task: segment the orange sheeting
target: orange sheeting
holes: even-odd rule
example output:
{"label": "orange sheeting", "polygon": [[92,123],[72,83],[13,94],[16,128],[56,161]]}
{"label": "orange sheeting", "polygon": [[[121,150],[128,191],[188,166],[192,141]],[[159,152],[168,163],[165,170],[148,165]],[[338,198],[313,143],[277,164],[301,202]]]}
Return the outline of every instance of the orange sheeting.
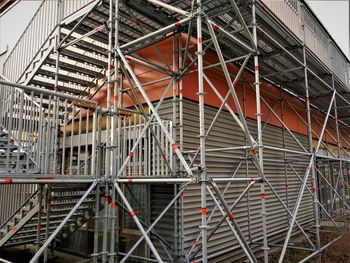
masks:
{"label": "orange sheeting", "polygon": [[[273,110],[282,118],[280,97],[289,102],[306,121],[305,105],[303,102],[280,90],[281,89],[261,80],[261,94],[272,108],[277,103]],[[243,107],[243,86],[245,86],[246,94],[246,113],[248,118],[256,119],[256,99],[254,90],[248,85],[254,83],[254,77],[250,72],[245,72],[237,84],[235,88],[241,107]],[[288,105],[284,102],[284,120],[288,128],[292,131],[306,135],[307,131],[306,125]],[[166,75],[133,62],[129,62],[141,83],[143,84],[168,77]],[[197,73],[195,71],[183,77],[183,97],[194,101],[198,101],[197,93],[198,89]],[[205,73],[224,98],[228,91],[228,87],[223,74],[218,67],[205,70]],[[172,69],[173,61],[172,52],[173,46],[173,38],[171,37],[155,45],[158,49]],[[154,84],[145,86],[145,89],[151,101],[158,101],[169,82],[168,80]],[[166,66],[162,59],[152,47],[148,47],[136,53],[146,59],[165,68]],[[205,99],[205,103],[210,106],[219,107],[221,102],[205,80],[204,83],[204,89],[206,93]],[[106,86],[98,92],[94,98],[102,105],[106,105],[107,100],[106,91]],[[212,64],[218,62],[215,52],[209,51],[204,56],[204,60]],[[262,115],[263,122],[265,123],[270,113],[269,108],[261,101]],[[349,130],[344,126],[339,128],[343,137],[342,142],[343,146],[348,147],[346,140]],[[336,138],[335,124],[335,120],[330,119],[327,128],[334,138]],[[312,118],[317,118],[321,124],[325,115],[313,109],[312,114]],[[269,124],[282,127],[281,123],[272,114],[269,120]],[[123,107],[130,107],[134,105],[129,96],[124,95],[124,103]],[[231,74],[235,75],[238,71],[238,66],[229,63],[228,68]],[[313,120],[312,126],[316,134],[320,134],[322,127]],[[323,140],[335,144],[335,142],[326,132]],[[234,111],[237,112],[231,97],[228,102]],[[165,98],[169,98],[173,96],[173,91],[171,87]],[[128,80],[123,79],[124,89],[129,87]],[[186,40],[186,35],[182,34],[182,41],[184,47]],[[195,48],[191,48],[190,52],[194,58]],[[190,43],[195,46],[195,41],[193,38]],[[142,103],[146,102],[139,93]],[[192,70],[197,69],[193,65]],[[178,96],[178,89],[176,93]]]}

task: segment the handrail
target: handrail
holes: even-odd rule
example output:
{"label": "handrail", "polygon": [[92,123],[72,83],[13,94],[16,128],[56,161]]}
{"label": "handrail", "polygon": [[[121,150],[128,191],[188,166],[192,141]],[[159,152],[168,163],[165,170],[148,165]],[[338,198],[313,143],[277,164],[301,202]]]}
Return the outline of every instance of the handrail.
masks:
{"label": "handrail", "polygon": [[43,94],[60,98],[65,99],[71,102],[78,102],[85,103],[88,108],[89,104],[92,108],[93,107],[97,106],[98,103],[95,101],[84,99],[70,95],[61,93],[36,87],[31,86],[27,86],[11,82],[5,81],[0,80],[0,85],[4,85],[17,88],[28,91],[29,92],[33,92],[37,94]]}
{"label": "handrail", "polygon": [[[2,80],[0,75],[0,99],[1,115],[0,124],[10,137],[14,141],[20,151],[26,154],[27,162],[20,165],[20,158],[17,154],[16,173],[23,173],[23,169],[31,173],[43,172],[46,173],[54,173],[57,169],[57,145],[60,129],[63,128],[66,134],[66,123],[67,119],[70,115],[75,116],[74,111],[70,112],[68,105],[75,106],[72,108],[85,109],[80,111],[79,120],[80,128],[82,124],[82,116],[87,113],[95,111],[98,105],[95,101],[79,98],[69,95],[40,88],[22,85]],[[8,161],[10,157],[10,148],[8,148],[6,157]],[[72,132],[77,127],[72,124]],[[8,165],[5,169],[13,169]],[[62,116],[64,116],[64,122],[62,122]],[[30,92],[31,96],[26,95]],[[52,162],[55,165],[51,166]],[[72,157],[73,151],[70,156]],[[32,169],[33,165],[35,169]]]}
{"label": "handrail", "polygon": [[[10,80],[9,80],[4,76],[1,74],[0,75],[0,81],[1,79],[1,78],[8,82],[10,82]],[[40,108],[41,107],[36,101],[32,101],[32,103],[36,106]],[[31,100],[31,98],[28,94],[24,93],[24,95],[27,99]],[[15,89],[21,92],[23,92],[23,90],[19,89],[21,88],[15,87]]]}
{"label": "handrail", "polygon": [[39,190],[39,188],[29,196],[18,209],[14,211],[8,218],[0,227],[1,230],[16,214],[31,200],[38,192]]}
{"label": "handrail", "polygon": [[4,62],[3,67],[3,73],[12,81],[18,81],[25,71],[26,71],[33,61],[34,57],[38,54],[56,28],[59,21],[58,16],[67,17],[93,0],[84,0],[62,1],[62,5],[58,5],[59,1],[49,0],[43,0],[22,34]]}
{"label": "handrail", "polygon": [[[299,0],[285,0],[281,1],[261,0],[259,1],[290,30],[301,42],[305,42],[307,48],[328,68],[330,72],[333,72],[340,82],[350,89],[350,74],[349,70],[350,64],[343,53],[339,49],[330,35],[317,20],[314,15],[309,9],[305,1]],[[302,27],[304,23],[305,36],[305,40]]]}
{"label": "handrail", "polygon": [[[93,154],[91,154],[87,159],[82,162],[81,163],[78,168],[76,168],[73,172],[72,170],[72,175],[78,174],[78,172],[85,164],[86,166],[86,161],[90,160],[91,158],[92,160]],[[101,144],[100,147],[104,147],[106,144],[106,142],[105,142]]]}
{"label": "handrail", "polygon": [[[38,52],[49,35],[56,26],[57,22],[57,5],[56,1],[44,0],[28,24],[26,28],[17,42],[9,54],[4,63],[3,73],[12,81],[18,81],[21,75],[25,72],[34,56]],[[43,23],[43,19],[45,22]]]}

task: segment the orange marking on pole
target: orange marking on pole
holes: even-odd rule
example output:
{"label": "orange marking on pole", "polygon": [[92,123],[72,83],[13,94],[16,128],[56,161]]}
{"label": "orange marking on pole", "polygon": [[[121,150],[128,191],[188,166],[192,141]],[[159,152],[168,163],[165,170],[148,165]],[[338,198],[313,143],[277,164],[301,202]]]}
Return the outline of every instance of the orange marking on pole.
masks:
{"label": "orange marking on pole", "polygon": [[129,157],[133,157],[134,154],[131,150],[128,155]]}
{"label": "orange marking on pole", "polygon": [[12,183],[12,179],[10,178],[5,178],[4,180],[5,184],[11,184]]}
{"label": "orange marking on pole", "polygon": [[202,216],[206,216],[207,214],[207,209],[206,208],[202,208],[201,211]]}
{"label": "orange marking on pole", "polygon": [[203,41],[201,37],[197,39],[197,43],[202,43]]}
{"label": "orange marking on pole", "polygon": [[229,218],[232,222],[235,218],[236,217],[232,214],[231,215],[230,213]]}
{"label": "orange marking on pole", "polygon": [[213,25],[212,25],[214,30],[218,30],[220,28],[219,25],[218,25],[214,23]]}
{"label": "orange marking on pole", "polygon": [[113,209],[117,207],[116,202],[111,202],[111,208],[113,208]]}
{"label": "orange marking on pole", "polygon": [[254,155],[258,154],[257,153],[257,150],[255,149],[254,149],[250,152]]}
{"label": "orange marking on pole", "polygon": [[262,193],[260,195],[261,200],[265,200],[267,198],[266,194]]}
{"label": "orange marking on pole", "polygon": [[178,147],[177,144],[173,143],[175,144],[172,144],[172,147],[175,151]]}
{"label": "orange marking on pole", "polygon": [[130,212],[130,216],[133,217],[136,215],[134,211],[132,209]]}
{"label": "orange marking on pole", "polygon": [[128,183],[132,183],[133,181],[130,177],[128,180]]}
{"label": "orange marking on pole", "polygon": [[175,23],[175,25],[176,27],[180,27],[181,25],[181,23],[179,21]]}

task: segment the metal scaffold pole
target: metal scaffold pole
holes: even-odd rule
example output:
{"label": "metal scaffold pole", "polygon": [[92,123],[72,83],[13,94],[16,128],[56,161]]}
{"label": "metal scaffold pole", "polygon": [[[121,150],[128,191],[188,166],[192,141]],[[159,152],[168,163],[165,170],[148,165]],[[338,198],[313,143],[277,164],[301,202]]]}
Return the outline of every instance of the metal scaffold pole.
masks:
{"label": "metal scaffold pole", "polygon": [[[44,194],[44,189],[43,185],[40,185],[39,187],[38,198],[39,206],[37,224],[37,228],[36,245],[36,251],[37,253],[40,248],[41,240],[41,235],[40,237],[42,224],[43,205],[42,201],[43,201]],[[38,260],[36,263],[39,262]]]}
{"label": "metal scaffold pole", "polygon": [[[346,200],[345,189],[344,170],[343,163],[341,159],[340,159],[338,163],[339,163],[338,175],[340,178],[339,184],[340,190],[341,201],[341,205],[343,220],[343,225],[345,229],[347,225]],[[340,132],[338,116],[337,103],[337,98],[335,98],[334,101],[334,106],[336,130],[336,134],[337,152],[338,158],[341,158],[341,147]],[[334,76],[332,76],[332,82],[334,86]]]}
{"label": "metal scaffold pole", "polygon": [[207,220],[206,187],[207,183],[205,150],[206,140],[205,131],[204,98],[205,96],[203,78],[203,56],[204,54],[203,49],[202,26],[202,4],[201,0],[197,0],[197,42],[198,74],[198,81],[199,113],[199,125],[200,153],[201,183],[201,224],[203,225],[200,226],[202,235],[202,259],[203,263],[207,263]]}
{"label": "metal scaffold pole", "polygon": [[[264,171],[263,142],[262,127],[261,120],[262,116],[260,100],[261,100],[260,95],[260,80],[259,71],[258,44],[257,31],[256,8],[256,2],[257,1],[253,0],[252,7],[252,14],[253,22],[252,20],[253,31],[253,35],[254,45],[256,50],[256,54],[254,54],[254,64],[255,80],[254,87],[255,85],[256,101],[256,113],[257,121],[258,143],[258,151],[260,170],[261,174],[260,175],[263,179],[260,184],[261,213],[262,217],[262,226],[263,242],[264,262],[267,263],[269,262],[269,250],[267,236],[267,224],[266,220],[267,216],[266,211],[266,198],[264,178]],[[256,149],[255,152],[251,152],[254,154],[256,153]]]}
{"label": "metal scaffold pole", "polygon": [[[114,45],[113,49],[114,61],[113,65],[114,69],[113,96],[113,111],[118,113],[118,108],[121,107],[120,101],[122,96],[118,96],[119,92],[119,62],[117,58],[115,50],[119,47],[119,0],[115,0],[114,3],[115,7],[114,12],[114,16],[112,22],[114,19],[114,25],[111,23],[110,27],[113,28],[114,26]],[[110,206],[111,212],[111,223],[110,244],[109,263],[119,262],[118,258],[119,246],[119,208],[117,207],[116,192],[112,186],[111,191],[111,202]],[[120,134],[120,117],[115,114],[112,117],[112,127],[111,131],[112,141],[112,154],[111,158],[112,164],[112,178],[116,180],[116,174],[119,168],[120,164],[120,140],[119,142]],[[113,0],[109,3],[113,8]],[[113,11],[112,9],[111,16],[112,16]]]}
{"label": "metal scaffold pole", "polygon": [[[107,115],[105,116],[106,120],[106,134],[105,157],[105,179],[109,179],[112,175],[115,159],[113,155],[114,149],[113,150],[114,126],[113,128],[114,120],[113,122],[114,116],[111,115],[112,109],[112,88],[113,84],[112,75],[112,71],[115,65],[112,63],[113,49],[113,31],[114,27],[113,20],[113,0],[109,0],[109,9],[107,30],[108,32],[108,46],[107,75]],[[111,221],[111,217],[112,209],[109,204],[110,193],[116,191],[108,186],[110,186],[109,182],[105,182],[104,205],[103,229],[102,246],[102,250],[101,254],[103,263],[106,263],[111,256],[108,247],[108,237],[111,231]],[[110,244],[111,247],[114,244]]]}
{"label": "metal scaffold pole", "polygon": [[[178,92],[179,80],[176,78],[174,78],[173,85],[172,93],[173,97],[173,120],[172,135],[176,138],[177,131],[179,124],[178,114],[179,106],[178,108],[179,101]],[[180,239],[178,217],[179,219],[179,201],[174,202],[174,251],[175,261],[177,261],[181,254],[179,250],[179,241]],[[174,72],[179,72],[179,64],[178,60],[180,51],[179,47],[181,39],[181,34],[179,35],[174,35],[172,39],[172,66],[173,74],[177,74]],[[176,164],[174,156],[169,157],[172,170],[176,173]],[[178,192],[178,185],[174,184],[173,190],[175,196]]]}
{"label": "metal scaffold pole", "polygon": [[[92,153],[91,172],[92,176],[96,178],[101,178],[101,114],[99,114],[99,109],[96,109],[93,115],[93,125],[92,132],[93,130],[92,147]],[[94,241],[92,258],[94,263],[97,263],[99,259],[99,239],[100,221],[101,223],[100,216],[100,207],[101,201],[100,203],[101,198],[100,191],[103,186],[99,183],[97,183],[96,188],[95,200],[94,223]]]}
{"label": "metal scaffold pole", "polygon": [[[311,113],[309,87],[308,72],[307,59],[305,23],[305,17],[302,16],[301,24],[303,35],[303,65],[304,69],[305,91],[306,114],[307,124],[307,129],[308,147],[309,153],[314,153],[313,146],[313,135]],[[320,218],[319,207],[317,200],[317,188],[318,190],[317,181],[315,167],[315,161],[317,157],[312,157],[310,170],[311,174],[311,178],[313,197],[314,222],[316,240],[316,249],[320,249],[321,245],[320,236],[320,221],[319,223]],[[303,14],[302,10],[303,10],[304,6],[300,6],[300,13]],[[320,136],[320,141],[322,141],[322,136]]]}

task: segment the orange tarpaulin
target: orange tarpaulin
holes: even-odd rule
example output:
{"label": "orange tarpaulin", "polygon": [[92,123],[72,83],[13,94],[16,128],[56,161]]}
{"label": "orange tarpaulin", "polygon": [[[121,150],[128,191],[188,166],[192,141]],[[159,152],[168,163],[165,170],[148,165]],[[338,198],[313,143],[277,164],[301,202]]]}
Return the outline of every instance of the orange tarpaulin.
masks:
{"label": "orange tarpaulin", "polygon": [[[282,115],[281,98],[289,102],[303,119],[306,120],[305,103],[283,91],[279,88],[265,81],[261,81],[261,94],[282,120]],[[173,62],[173,43],[174,37],[169,38],[155,45],[164,58],[161,58],[157,51],[153,47],[149,47],[137,52],[138,55],[149,61],[162,67],[167,70],[167,66],[164,62],[164,59],[172,70]],[[243,85],[245,88],[246,104],[246,114],[248,118],[256,119],[256,99],[255,92],[250,86],[255,82],[254,75],[246,71],[236,85],[235,90],[239,99],[241,107],[243,108]],[[192,73],[186,74],[183,78],[183,98],[198,101],[198,78],[195,64],[191,69]],[[130,60],[129,63],[142,85],[143,84],[168,77],[168,75],[162,73],[138,64]],[[283,118],[287,126],[291,131],[306,135],[307,131],[306,125],[288,105],[284,102],[283,113]],[[228,90],[228,86],[220,67],[205,69],[204,72],[220,93],[224,98]],[[151,101],[158,101],[169,82],[168,80],[144,86],[144,88]],[[219,108],[222,103],[206,81],[204,82],[205,100],[205,104]],[[92,98],[105,106],[107,101],[107,95],[106,87],[104,87]],[[205,62],[211,64],[219,62],[217,57],[214,51],[207,51],[204,57]],[[261,101],[262,117],[262,121],[266,122],[270,112],[269,108]],[[327,128],[334,138],[336,138],[335,124],[335,120],[330,118]],[[233,75],[232,80],[240,68],[231,62],[228,66],[229,72]],[[317,119],[322,123],[325,115],[315,109],[312,112],[312,117]],[[281,123],[275,116],[271,115],[269,119],[268,123],[275,126],[282,127]],[[134,105],[129,96],[124,95],[123,100],[123,107],[130,107]],[[322,127],[314,121],[312,121],[312,127],[316,134],[320,134]],[[191,56],[195,57],[196,42],[192,38],[190,52]],[[349,132],[345,126],[340,126],[342,137],[347,138]],[[325,133],[324,140],[330,143],[336,143],[330,136]],[[227,102],[236,113],[237,111],[231,97]],[[173,95],[173,91],[171,87],[165,96],[170,99]],[[123,83],[123,88],[129,88],[129,82],[124,78]],[[187,36],[182,33],[182,45],[184,46],[186,42]],[[142,102],[145,103],[142,95],[138,92]],[[342,140],[343,145],[347,147],[346,140]],[[176,88],[176,94],[178,95],[178,88]],[[110,102],[113,102],[113,94]],[[176,41],[178,43],[178,35]]]}

